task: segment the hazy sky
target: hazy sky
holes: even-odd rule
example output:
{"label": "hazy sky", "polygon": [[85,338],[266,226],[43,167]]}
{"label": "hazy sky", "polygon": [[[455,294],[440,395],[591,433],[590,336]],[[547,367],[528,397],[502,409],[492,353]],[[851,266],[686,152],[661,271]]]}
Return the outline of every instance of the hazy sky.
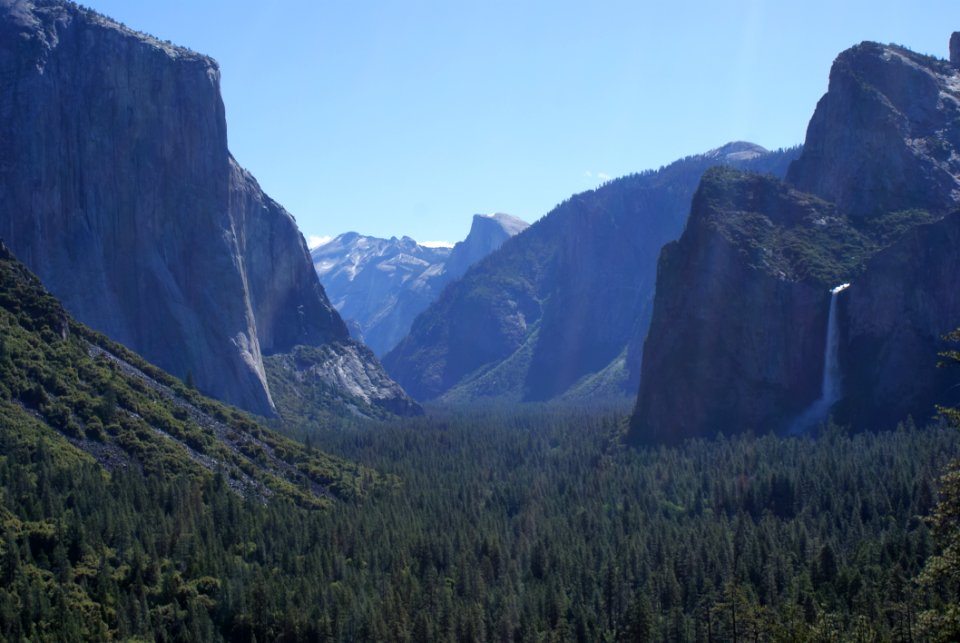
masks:
{"label": "hazy sky", "polygon": [[923,53],[946,57],[950,30],[960,30],[960,3],[956,0],[904,2],[821,0],[798,2],[734,0],[710,2],[499,1],[331,0],[83,0],[88,5],[131,26],[207,54],[219,60],[231,151],[269,194],[294,214],[305,236],[335,235],[350,230],[378,236],[408,235],[420,241],[459,240],[467,234],[472,213],[508,212],[532,222],[565,198],[617,176],[650,168],[739,139],[774,148],[802,142],[808,119],[827,85],[830,63],[840,51],[863,40],[900,43]]}

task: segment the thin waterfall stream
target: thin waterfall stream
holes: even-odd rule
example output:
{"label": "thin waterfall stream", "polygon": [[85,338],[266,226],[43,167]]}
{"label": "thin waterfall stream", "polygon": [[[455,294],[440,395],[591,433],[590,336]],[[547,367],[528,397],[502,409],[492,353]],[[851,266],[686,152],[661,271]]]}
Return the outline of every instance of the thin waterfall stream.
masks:
{"label": "thin waterfall stream", "polygon": [[843,283],[831,289],[824,354],[821,393],[820,397],[795,420],[789,432],[792,436],[805,433],[825,419],[832,405],[839,400],[842,394],[842,384],[838,356],[839,334],[839,325],[836,318],[836,305],[838,294],[850,286],[850,283]]}

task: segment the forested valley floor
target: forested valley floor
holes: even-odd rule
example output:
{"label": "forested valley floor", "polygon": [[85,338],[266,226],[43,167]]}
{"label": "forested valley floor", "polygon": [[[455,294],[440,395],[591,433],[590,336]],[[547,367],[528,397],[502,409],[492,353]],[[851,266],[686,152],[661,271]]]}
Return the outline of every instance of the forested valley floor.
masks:
{"label": "forested valley floor", "polygon": [[312,433],[310,445],[386,473],[388,483],[365,500],[336,502],[332,509],[310,511],[287,501],[244,499],[228,489],[221,478],[166,477],[129,471],[106,476],[93,464],[55,458],[55,435],[16,439],[7,431],[0,446],[0,636],[10,641],[143,637],[164,640],[598,641],[605,640],[923,640],[922,612],[957,603],[956,587],[920,585],[914,580],[938,545],[925,518],[936,505],[938,479],[960,444],[953,429],[902,427],[897,431],[850,436],[832,426],[817,440],[767,436],[695,441],[677,448],[637,449],[621,446],[624,413],[540,409],[517,412],[434,413],[426,418]]}

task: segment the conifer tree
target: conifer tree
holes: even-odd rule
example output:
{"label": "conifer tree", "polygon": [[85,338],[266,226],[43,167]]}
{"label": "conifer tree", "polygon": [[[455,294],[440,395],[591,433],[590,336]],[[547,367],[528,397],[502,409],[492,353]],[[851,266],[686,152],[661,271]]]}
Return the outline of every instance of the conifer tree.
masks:
{"label": "conifer tree", "polygon": [[[941,553],[929,558],[919,578],[920,584],[937,594],[941,601],[940,607],[922,613],[920,619],[921,628],[935,641],[960,641],[960,606],[956,599],[960,592],[960,459],[951,462],[940,482],[939,501],[930,520],[935,534],[941,542],[943,549]],[[956,428],[960,428],[960,408],[937,407],[941,414]],[[945,360],[937,365],[941,367],[960,364],[960,350],[948,350],[940,354]],[[960,342],[960,328],[945,336],[948,341]]]}

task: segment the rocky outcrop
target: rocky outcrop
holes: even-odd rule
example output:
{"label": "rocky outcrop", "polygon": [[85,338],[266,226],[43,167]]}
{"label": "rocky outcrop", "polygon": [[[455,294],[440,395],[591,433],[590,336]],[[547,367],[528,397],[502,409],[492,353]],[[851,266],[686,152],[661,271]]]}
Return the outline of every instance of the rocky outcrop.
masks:
{"label": "rocky outcrop", "polygon": [[333,419],[346,417],[385,418],[394,415],[420,415],[424,412],[396,383],[387,376],[368,348],[355,342],[336,342],[317,347],[299,346],[290,352],[266,357],[265,362],[267,375],[280,412],[287,419],[297,418],[302,426],[315,421],[319,418]]}
{"label": "rocky outcrop", "polygon": [[409,237],[382,239],[361,235],[354,232],[346,233],[311,251],[315,269],[337,310],[348,320],[356,324],[355,338],[364,340],[377,354],[384,354],[394,347],[409,331],[413,320],[436,299],[445,285],[458,278],[474,263],[497,249],[508,239],[529,226],[521,220],[508,214],[474,215],[471,230],[467,237],[452,248],[422,246]]}
{"label": "rocky outcrop", "polygon": [[484,400],[516,401],[625,399],[636,391],[643,341],[650,318],[658,252],[664,244],[679,237],[687,217],[691,197],[702,173],[712,165],[727,164],[783,175],[797,150],[771,153],[750,143],[733,143],[708,153],[684,159],[661,169],[618,179],[600,188],[572,197],[503,247],[475,265],[414,322],[411,332],[384,360],[385,368],[415,397],[460,403]]}
{"label": "rocky outcrop", "polygon": [[[831,73],[830,86],[811,121],[801,157],[792,164],[785,183],[734,173],[714,172],[703,178],[687,229],[678,242],[665,247],[660,260],[655,308],[643,360],[641,384],[629,435],[635,442],[669,442],[719,433],[788,431],[812,408],[858,429],[888,428],[909,414],[924,420],[932,414],[934,403],[958,399],[934,365],[942,334],[960,324],[954,284],[960,269],[957,258],[957,215],[943,217],[960,205],[960,74],[943,61],[914,54],[899,47],[865,43],[839,55]],[[839,372],[838,403],[831,408],[815,406],[823,388],[831,288],[853,282],[836,297],[836,356]]]}
{"label": "rocky outcrop", "polygon": [[[667,245],[661,253],[653,318],[644,352],[640,390],[631,433],[638,442],[675,442],[686,438],[747,431],[786,430],[792,421],[820,395],[830,285],[852,268],[850,252],[862,253],[867,243],[829,203],[795,190],[775,179],[717,169],[705,175],[694,199],[687,228],[679,241]],[[827,238],[838,241],[834,244],[822,244]]]}
{"label": "rocky outcrop", "polygon": [[863,218],[897,210],[921,208],[942,214],[960,200],[960,128],[956,124],[960,118],[960,78],[955,67],[942,60],[916,54],[898,46],[864,43],[840,54],[831,68],[829,90],[818,104],[808,128],[803,154],[790,168],[787,179],[800,190],[810,192],[836,204],[839,209],[854,218]]}
{"label": "rocky outcrop", "polygon": [[236,164],[229,153],[218,66],[212,59],[132,31],[89,10],[54,0],[0,0],[0,142],[0,235],[76,318],[130,347],[172,374],[191,378],[203,392],[262,415],[275,412],[263,370],[263,354],[286,351],[299,344],[318,344],[347,339],[346,327],[323,293],[293,218],[262,192],[254,179]]}
{"label": "rocky outcrop", "polygon": [[960,67],[960,32],[954,32],[951,36],[949,45],[950,53],[950,58],[951,64],[955,67]]}

